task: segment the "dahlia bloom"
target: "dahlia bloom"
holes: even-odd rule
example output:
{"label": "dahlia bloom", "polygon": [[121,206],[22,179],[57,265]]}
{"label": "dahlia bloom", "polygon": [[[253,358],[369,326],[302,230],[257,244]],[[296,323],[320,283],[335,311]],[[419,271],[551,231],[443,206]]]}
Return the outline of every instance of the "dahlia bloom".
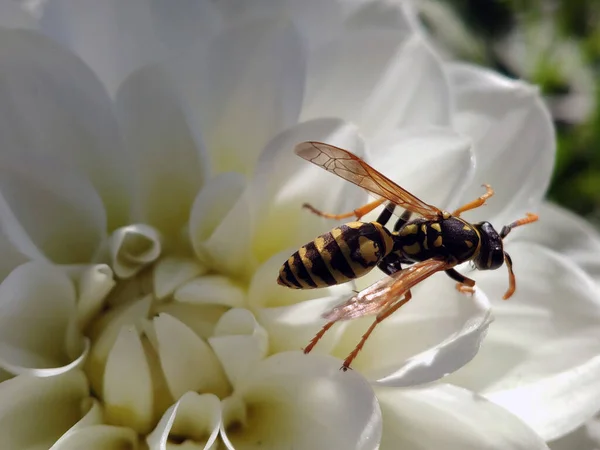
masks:
{"label": "dahlia bloom", "polygon": [[[497,192],[487,205],[464,216],[470,220],[489,219],[498,227],[540,207],[553,164],[554,140],[550,119],[534,87],[473,66],[443,64],[431,49],[410,7],[379,2],[182,2],[175,10],[165,1],[140,0],[104,2],[69,0],[18,3],[0,1],[0,138],[1,142],[0,211],[2,262],[0,266],[0,448],[104,449],[119,448],[338,449],[451,448],[546,449],[546,442],[579,427],[596,412],[600,382],[597,286],[580,266],[545,246],[555,223],[512,233],[506,245],[515,263],[519,289],[509,303],[500,300],[507,283],[507,272],[470,273],[479,283],[474,297],[461,296],[446,278],[436,275],[413,291],[414,300],[379,327],[349,372],[339,372],[340,360],[353,346],[367,323],[363,319],[336,326],[309,356],[299,351],[322,325],[321,313],[350,295],[354,286],[343,285],[316,291],[291,291],[275,284],[279,267],[292,251],[334,225],[300,209],[305,201],[332,212],[351,210],[367,199],[363,191],[297,158],[290,150],[301,140],[318,140],[349,149],[426,201],[450,209],[482,194],[481,183],[491,183]],[[357,283],[360,287],[382,275],[375,272]]]}

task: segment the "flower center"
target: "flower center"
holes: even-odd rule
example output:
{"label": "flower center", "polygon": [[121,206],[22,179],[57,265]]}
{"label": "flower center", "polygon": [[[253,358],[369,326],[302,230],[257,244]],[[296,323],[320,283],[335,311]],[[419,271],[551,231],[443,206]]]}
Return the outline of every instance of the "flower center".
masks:
{"label": "flower center", "polygon": [[[222,361],[236,336],[252,334],[253,326],[243,314],[227,314],[241,309],[246,303],[246,287],[242,282],[217,273],[194,258],[191,251],[187,254],[171,253],[166,252],[159,232],[148,225],[138,224],[121,228],[112,234],[105,249],[105,256],[117,279],[115,287],[105,297],[99,311],[84,324],[85,334],[91,339],[91,351],[84,368],[90,382],[92,394],[103,403],[107,422],[114,425],[126,426],[146,435],[154,428],[167,409],[187,393],[212,394],[223,400],[232,394],[231,372],[237,361]],[[189,439],[199,442],[205,438],[174,429],[170,437],[172,443],[180,444]]]}

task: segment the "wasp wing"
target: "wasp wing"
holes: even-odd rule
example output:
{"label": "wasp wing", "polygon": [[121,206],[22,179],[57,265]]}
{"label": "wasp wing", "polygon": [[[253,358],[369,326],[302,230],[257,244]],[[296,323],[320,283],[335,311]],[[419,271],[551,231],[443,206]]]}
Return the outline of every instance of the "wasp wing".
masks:
{"label": "wasp wing", "polygon": [[348,320],[368,315],[377,314],[405,294],[413,287],[435,273],[452,267],[446,261],[438,259],[430,259],[417,263],[380,280],[366,288],[345,302],[338,305],[321,316],[331,322],[343,320]]}
{"label": "wasp wing", "polygon": [[419,199],[370,166],[364,161],[350,152],[328,144],[308,140],[297,145],[294,150],[297,155],[310,162],[342,178],[392,202],[401,207],[418,214],[428,219],[432,219],[442,216],[442,211],[436,207],[428,204]]}

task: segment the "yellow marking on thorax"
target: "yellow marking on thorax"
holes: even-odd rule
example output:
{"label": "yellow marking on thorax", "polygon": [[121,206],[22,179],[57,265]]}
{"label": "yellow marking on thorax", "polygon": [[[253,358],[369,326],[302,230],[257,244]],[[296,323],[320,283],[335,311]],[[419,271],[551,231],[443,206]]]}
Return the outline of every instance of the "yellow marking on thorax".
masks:
{"label": "yellow marking on thorax", "polygon": [[466,245],[468,248],[472,248],[473,246],[473,242],[468,240],[466,240],[464,241]]}
{"label": "yellow marking on thorax", "polygon": [[331,266],[330,261],[332,257],[331,252],[325,250],[326,240],[322,237],[317,237],[314,241],[315,246],[322,258],[326,267],[329,272],[338,283],[342,283],[350,280],[344,275],[340,272],[336,270]]}
{"label": "yellow marking on thorax", "polygon": [[361,228],[364,224],[364,222],[354,221],[356,222],[351,222],[344,224],[350,228],[357,229]]}
{"label": "yellow marking on thorax", "polygon": [[431,228],[432,228],[437,231],[441,233],[442,229],[441,231],[441,225],[438,223],[433,223],[432,225],[431,223]]}
{"label": "yellow marking on thorax", "polygon": [[442,240],[443,242],[442,236],[438,236],[433,243],[434,247],[438,247],[442,246]]}
{"label": "yellow marking on thorax", "polygon": [[428,250],[429,249],[428,244],[428,239],[427,235],[425,235],[423,241],[423,246],[425,250]]}
{"label": "yellow marking on thorax", "polygon": [[403,246],[402,248],[405,253],[409,255],[413,255],[418,254],[421,250],[421,246],[417,241],[415,244]]}
{"label": "yellow marking on thorax", "polygon": [[399,233],[400,236],[406,236],[412,234],[416,234],[418,230],[417,225],[415,224],[409,224],[402,228]]}
{"label": "yellow marking on thorax", "polygon": [[422,224],[421,227],[421,229],[422,233],[427,234],[427,226],[426,224]]}
{"label": "yellow marking on thorax", "polygon": [[363,236],[361,236],[358,241],[361,255],[364,260],[368,263],[376,262],[379,259],[377,255],[377,249],[373,241]]}
{"label": "yellow marking on thorax", "polygon": [[468,231],[472,229],[472,226],[468,225],[470,224],[467,224],[463,225],[463,230]]}
{"label": "yellow marking on thorax", "polygon": [[446,220],[450,218],[451,217],[453,216],[448,212],[446,211],[442,211],[442,218]]}
{"label": "yellow marking on thorax", "polygon": [[313,288],[309,284],[298,275],[298,268],[293,256],[293,254],[288,260],[290,270],[293,274],[298,283],[303,287],[301,288]]}
{"label": "yellow marking on thorax", "polygon": [[[350,255],[351,251],[348,244],[345,239],[343,231],[339,228],[335,228],[330,232],[337,243],[344,257],[354,273],[356,277],[360,277],[367,272],[363,266],[353,260]],[[358,221],[353,223],[359,223]],[[349,226],[351,224],[345,224]]]}

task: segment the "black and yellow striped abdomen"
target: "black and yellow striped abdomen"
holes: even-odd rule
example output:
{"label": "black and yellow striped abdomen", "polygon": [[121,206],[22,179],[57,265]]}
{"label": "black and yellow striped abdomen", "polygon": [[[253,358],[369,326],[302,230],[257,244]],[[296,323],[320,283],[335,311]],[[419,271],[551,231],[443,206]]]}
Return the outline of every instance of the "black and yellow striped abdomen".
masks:
{"label": "black and yellow striped abdomen", "polygon": [[393,239],[390,233],[380,224],[376,222],[351,222],[335,228],[302,247],[289,258],[281,268],[277,282],[281,285],[292,288],[301,289],[319,288],[339,284],[364,275],[374,268],[379,262],[393,250]]}

